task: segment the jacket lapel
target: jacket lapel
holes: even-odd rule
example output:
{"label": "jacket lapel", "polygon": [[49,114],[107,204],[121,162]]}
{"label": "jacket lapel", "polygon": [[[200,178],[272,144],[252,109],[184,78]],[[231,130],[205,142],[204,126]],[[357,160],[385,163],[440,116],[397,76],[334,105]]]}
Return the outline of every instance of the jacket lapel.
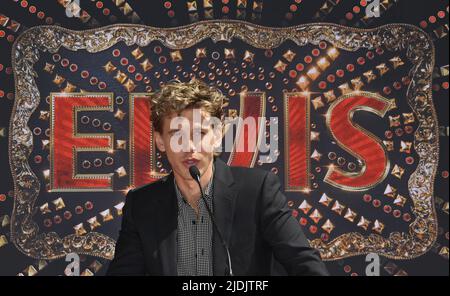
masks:
{"label": "jacket lapel", "polygon": [[[213,213],[217,226],[223,237],[223,238],[230,249],[230,241],[232,229],[235,201],[237,193],[236,189],[234,185],[234,180],[229,167],[220,159],[216,159],[215,162],[214,188],[213,203]],[[214,275],[228,275],[228,258],[225,250],[215,230],[213,233],[213,271]]]}
{"label": "jacket lapel", "polygon": [[163,275],[173,276],[177,276],[177,227],[178,207],[174,185],[174,177],[172,172],[164,182],[159,194],[158,205],[155,209],[157,217],[157,224],[154,226],[157,228],[159,249],[161,264]]}

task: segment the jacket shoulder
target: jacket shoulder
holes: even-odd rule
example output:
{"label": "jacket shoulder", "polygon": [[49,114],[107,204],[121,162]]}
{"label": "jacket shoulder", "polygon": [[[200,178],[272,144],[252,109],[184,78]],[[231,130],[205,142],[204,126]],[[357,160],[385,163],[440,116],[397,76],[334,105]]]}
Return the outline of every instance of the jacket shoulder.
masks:
{"label": "jacket shoulder", "polygon": [[259,168],[237,167],[230,167],[232,173],[235,180],[235,181],[250,182],[260,182],[264,180],[270,172],[267,171]]}
{"label": "jacket shoulder", "polygon": [[132,189],[128,192],[128,196],[132,196],[134,201],[136,201],[140,199],[140,197],[145,197],[146,200],[150,200],[160,195],[156,194],[161,190],[163,190],[169,181],[170,174],[152,183],[145,184],[138,187]]}

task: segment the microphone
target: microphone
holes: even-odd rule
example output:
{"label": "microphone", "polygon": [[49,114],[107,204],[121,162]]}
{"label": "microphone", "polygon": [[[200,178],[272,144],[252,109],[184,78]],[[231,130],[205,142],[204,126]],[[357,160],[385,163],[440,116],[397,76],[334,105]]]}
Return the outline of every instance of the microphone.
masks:
{"label": "microphone", "polygon": [[228,246],[223,238],[221,233],[217,226],[212,212],[207,203],[200,181],[200,173],[199,169],[195,166],[191,166],[189,169],[190,174],[192,178],[196,181],[199,187],[201,193],[201,197],[204,203],[211,220],[214,228],[216,231],[218,235],[222,245],[225,250],[227,254],[229,271],[229,276],[233,276],[231,261],[231,258]]}

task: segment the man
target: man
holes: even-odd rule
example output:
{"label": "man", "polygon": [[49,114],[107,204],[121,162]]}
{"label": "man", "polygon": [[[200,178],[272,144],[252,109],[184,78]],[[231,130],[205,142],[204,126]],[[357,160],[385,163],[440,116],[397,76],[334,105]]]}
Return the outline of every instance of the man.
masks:
{"label": "man", "polygon": [[[273,174],[262,170],[228,166],[215,156],[215,149],[221,142],[221,127],[211,124],[201,124],[194,119],[197,111],[205,122],[213,122],[213,118],[223,120],[223,106],[226,100],[221,93],[197,79],[187,83],[169,82],[151,98],[152,118],[155,134],[155,142],[159,150],[166,155],[172,171],[168,176],[154,183],[132,190],[128,193],[123,211],[122,226],[116,247],[115,257],[108,269],[107,275],[228,275],[232,269],[234,275],[270,275],[274,257],[283,266],[289,275],[328,275],[317,251],[311,248],[298,223],[288,208],[285,196],[281,193],[278,178]],[[189,170],[191,166],[196,166],[200,173],[200,183],[206,196],[202,199],[199,185],[192,177]],[[210,208],[217,226],[216,231],[206,205]],[[230,254],[230,263],[227,254],[227,246]]]}

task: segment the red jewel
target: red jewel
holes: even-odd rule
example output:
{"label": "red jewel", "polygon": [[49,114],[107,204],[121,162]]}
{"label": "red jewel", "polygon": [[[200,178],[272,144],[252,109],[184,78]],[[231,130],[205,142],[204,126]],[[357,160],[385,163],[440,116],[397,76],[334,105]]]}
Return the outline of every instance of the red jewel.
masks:
{"label": "red jewel", "polygon": [[91,77],[90,82],[90,83],[94,85],[98,83],[98,79],[96,77]]}
{"label": "red jewel", "polygon": [[404,215],[403,213],[403,219],[405,222],[409,222],[411,219],[411,217],[409,213],[405,213]]}
{"label": "red jewel", "polygon": [[105,16],[110,14],[110,9],[106,8],[104,10],[103,8],[103,13]]}
{"label": "red jewel", "polygon": [[128,72],[130,73],[134,73],[136,69],[134,65],[129,65],[128,68]]}
{"label": "red jewel", "polygon": [[384,93],[388,95],[392,92],[391,88],[389,87],[384,87],[383,90]]}
{"label": "red jewel", "polygon": [[156,54],[160,54],[162,51],[162,47],[158,46],[157,45],[154,49],[154,51]]}
{"label": "red jewel", "polygon": [[372,203],[374,207],[378,207],[377,208],[381,206],[381,204],[380,200],[376,199],[372,201]]}
{"label": "red jewel", "polygon": [[301,63],[297,64],[296,67],[297,71],[303,71],[304,69],[304,65]]}
{"label": "red jewel", "polygon": [[393,136],[393,135],[392,131],[387,131],[385,132],[385,136],[387,139],[391,139]]}
{"label": "red jewel", "polygon": [[35,163],[39,164],[39,162],[40,164],[42,160],[42,156],[38,155],[37,154],[34,158]]}
{"label": "red jewel", "polygon": [[395,82],[393,85],[396,90],[400,90],[402,86],[400,82]]}
{"label": "red jewel", "polygon": [[377,48],[376,51],[376,52],[378,55],[382,55],[384,52],[385,51],[381,48]]}
{"label": "red jewel", "polygon": [[229,13],[229,7],[228,6],[224,6],[223,8],[222,6],[222,13],[227,14]]}
{"label": "red jewel", "polygon": [[327,86],[326,82],[325,81],[321,81],[319,84],[319,88],[321,89],[325,89]]}
{"label": "red jewel", "polygon": [[402,82],[404,85],[408,85],[410,82],[410,78],[407,76],[406,76],[402,78]]}
{"label": "red jewel", "polygon": [[138,81],[141,81],[143,79],[143,75],[139,73],[135,75],[135,79]]}
{"label": "red jewel", "polygon": [[2,202],[6,200],[6,195],[4,194],[0,194],[0,201]]}
{"label": "red jewel", "polygon": [[39,11],[37,15],[39,19],[43,19],[45,17],[45,13],[41,11],[40,12]]}
{"label": "red jewel", "polygon": [[81,206],[76,206],[75,209],[76,214],[82,214],[84,210],[83,209]]}
{"label": "red jewel", "polygon": [[319,48],[323,50],[324,49],[326,49],[327,45],[327,43],[323,41],[322,40],[319,44]]}
{"label": "red jewel", "polygon": [[69,64],[69,60],[65,58],[61,60],[61,64],[63,67],[67,67]]}
{"label": "red jewel", "polygon": [[354,65],[352,64],[348,64],[347,67],[346,67],[349,72],[353,72],[355,69]]}
{"label": "red jewel", "polygon": [[347,265],[345,266],[344,267],[344,272],[349,273],[351,272],[351,266]]}
{"label": "red jewel", "polygon": [[395,210],[393,211],[393,215],[395,218],[399,218],[401,215],[401,211],[399,210]]}
{"label": "red jewel", "polygon": [[84,69],[81,73],[81,77],[83,78],[87,78],[89,76],[89,72],[85,70]]}
{"label": "red jewel", "polygon": [[442,177],[446,179],[449,177],[449,172],[447,171],[443,171],[441,174]]}
{"label": "red jewel", "polygon": [[403,129],[399,128],[397,128],[395,132],[398,137],[401,137],[404,133]]}
{"label": "red jewel", "polygon": [[62,222],[62,218],[58,215],[56,215],[53,219],[54,223],[56,224],[60,224]]}
{"label": "red jewel", "polygon": [[357,60],[358,64],[360,65],[364,65],[365,63],[365,59],[363,57],[359,57]]}
{"label": "red jewel", "polygon": [[372,51],[368,51],[370,52],[367,52],[366,56],[368,56],[366,57],[372,60],[374,57],[374,53]]}
{"label": "red jewel", "polygon": [[414,158],[410,156],[406,158],[405,161],[406,163],[410,165],[414,163]]}
{"label": "red jewel", "polygon": [[85,208],[88,210],[92,210],[93,208],[93,203],[89,201],[88,200],[85,204]]}
{"label": "red jewel", "polygon": [[294,78],[297,77],[297,72],[294,70],[290,70],[289,73],[290,78]]}
{"label": "red jewel", "polygon": [[70,67],[70,71],[72,72],[76,72],[78,70],[78,66],[75,64],[71,64]]}
{"label": "red jewel", "polygon": [[329,235],[326,233],[322,233],[321,236],[322,241],[328,241],[329,239]]}
{"label": "red jewel", "polygon": [[331,74],[329,75],[328,75],[327,79],[330,83],[334,83],[335,81],[335,76]]}
{"label": "red jewel", "polygon": [[172,3],[170,1],[166,1],[164,4],[164,6],[166,9],[170,9],[172,7]]}
{"label": "red jewel", "polygon": [[65,211],[64,213],[64,217],[67,221],[68,220],[72,217],[72,215],[70,211]]}
{"label": "red jewel", "polygon": [[96,2],[96,7],[99,9],[103,8],[103,2],[99,1]]}
{"label": "red jewel", "polygon": [[165,56],[161,56],[160,58],[159,56],[159,61],[161,64],[165,64],[167,62],[167,58]]}
{"label": "red jewel", "polygon": [[175,16],[175,12],[173,10],[169,10],[171,11],[168,11],[168,15],[171,19],[172,18]]}
{"label": "red jewel", "polygon": [[361,9],[359,6],[354,6],[353,8],[353,12],[356,14],[360,13]]}
{"label": "red jewel", "polygon": [[309,229],[312,234],[313,232],[313,234],[317,232],[317,227],[315,225],[311,225]]}
{"label": "red jewel", "polygon": [[44,222],[44,226],[47,227],[47,228],[52,226],[52,221],[49,219],[45,219]]}
{"label": "red jewel", "polygon": [[392,207],[389,205],[385,205],[384,208],[383,207],[385,213],[390,213],[392,211]]}
{"label": "red jewel", "polygon": [[353,17],[353,13],[349,12],[346,14],[347,21],[348,20],[352,20],[354,16]]}
{"label": "red jewel", "polygon": [[405,126],[405,128],[404,129],[407,134],[411,134],[414,130],[415,129],[411,126]]}
{"label": "red jewel", "polygon": [[317,56],[316,57],[320,54],[320,52],[318,49],[314,49],[312,52],[313,56]]}
{"label": "red jewel", "polygon": [[309,64],[310,63],[312,62],[312,57],[310,56],[306,56],[304,59],[305,62]]}
{"label": "red jewel", "polygon": [[100,82],[98,86],[100,90],[101,89],[105,89],[106,87],[106,83],[102,81],[103,82]]}
{"label": "red jewel", "polygon": [[303,217],[299,219],[301,220],[299,221],[302,226],[305,226],[307,223],[307,219]]}
{"label": "red jewel", "polygon": [[298,8],[297,5],[293,4],[291,5],[290,6],[290,11],[295,12],[299,9]]}
{"label": "red jewel", "polygon": [[116,57],[120,56],[120,50],[119,49],[115,49],[115,51],[114,49],[112,53],[114,57]]}
{"label": "red jewel", "polygon": [[124,66],[128,64],[128,59],[126,58],[122,58],[120,61],[121,65],[123,65]]}
{"label": "red jewel", "polygon": [[337,76],[342,78],[344,76],[345,72],[342,70],[340,69],[336,71],[336,74]]}

